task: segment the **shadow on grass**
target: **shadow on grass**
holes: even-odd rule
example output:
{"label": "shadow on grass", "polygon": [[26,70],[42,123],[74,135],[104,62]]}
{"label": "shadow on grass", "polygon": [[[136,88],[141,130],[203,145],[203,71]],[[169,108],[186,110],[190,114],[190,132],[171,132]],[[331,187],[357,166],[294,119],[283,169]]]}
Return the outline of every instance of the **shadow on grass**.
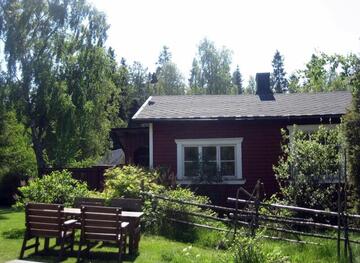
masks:
{"label": "shadow on grass", "polygon": [[[30,250],[25,258],[27,260],[42,262],[47,263],[58,262],[58,257],[59,251],[58,247],[52,246],[47,251],[41,250],[36,254]],[[89,257],[87,255],[84,251],[82,258],[84,262],[104,263],[107,262],[117,262],[117,251],[94,251],[90,250]],[[71,258],[77,259],[78,253],[78,246],[79,245],[75,244],[73,253],[67,250],[62,261]],[[130,255],[126,254],[128,255],[123,255],[123,261],[130,262],[134,262],[138,256],[138,254],[134,255]],[[98,246],[95,244],[90,247],[98,249],[104,247],[111,248],[115,248],[115,246],[110,245],[109,247],[107,243],[106,246],[100,245]]]}
{"label": "shadow on grass", "polygon": [[18,209],[16,209],[8,207],[0,207],[0,220],[9,219],[8,215],[10,215],[15,212],[22,212],[22,210]]}

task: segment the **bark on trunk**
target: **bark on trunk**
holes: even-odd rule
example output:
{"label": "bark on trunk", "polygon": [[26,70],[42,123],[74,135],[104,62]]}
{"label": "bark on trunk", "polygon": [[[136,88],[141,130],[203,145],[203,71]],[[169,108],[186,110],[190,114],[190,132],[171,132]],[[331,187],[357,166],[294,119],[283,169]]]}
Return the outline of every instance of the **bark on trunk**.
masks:
{"label": "bark on trunk", "polygon": [[35,153],[37,164],[38,175],[40,176],[42,171],[46,168],[46,163],[44,159],[42,143],[38,137],[35,127],[32,124],[31,129],[32,138],[33,148]]}

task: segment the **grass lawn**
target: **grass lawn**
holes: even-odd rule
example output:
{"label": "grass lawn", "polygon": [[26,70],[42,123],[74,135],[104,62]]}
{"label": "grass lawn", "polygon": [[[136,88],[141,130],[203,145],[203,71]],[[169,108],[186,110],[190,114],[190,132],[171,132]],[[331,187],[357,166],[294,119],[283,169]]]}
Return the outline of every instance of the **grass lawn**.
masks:
{"label": "grass lawn", "polygon": [[[163,262],[181,263],[188,262],[231,262],[225,259],[225,252],[209,248],[205,248],[198,243],[192,244],[178,242],[157,236],[148,236],[146,235],[141,238],[139,254],[134,258],[125,257],[125,262],[139,262],[149,263],[154,262],[158,263]],[[265,254],[280,254],[288,257],[288,262],[304,263],[309,262],[325,263],[332,262],[337,262],[336,251],[336,241],[330,240],[330,241],[306,238],[309,240],[323,244],[321,246],[292,244],[278,241],[268,241],[262,240],[261,245]],[[10,209],[0,209],[0,263],[18,258],[23,238],[24,228],[24,213],[15,211]],[[91,254],[91,262],[115,262],[116,255],[108,252],[116,252],[116,248],[100,247],[96,247]],[[35,250],[31,249],[25,252],[26,259],[44,262],[55,262],[56,258],[56,251],[53,251],[53,256],[40,254],[36,255],[32,254]],[[352,244],[354,258],[353,262],[360,262],[360,245]],[[76,262],[76,255],[71,255],[63,262]],[[75,252],[77,249],[77,245],[75,245]],[[342,262],[347,262],[343,259]]]}
{"label": "grass lawn", "polygon": [[[172,241],[161,237],[144,235],[140,242],[139,255],[133,258],[125,258],[124,262],[148,263],[155,262],[184,262],[184,258],[188,257],[190,262],[214,262],[218,262],[222,253],[213,249],[207,249],[193,246],[189,248],[190,244]],[[23,240],[24,227],[24,212],[15,212],[10,209],[0,209],[0,263],[18,258]],[[102,248],[96,247],[91,254],[91,259],[97,259],[90,262],[111,262],[113,258],[115,263],[116,254],[105,252],[117,252],[115,248],[104,247]],[[33,260],[43,262],[55,262],[56,257],[47,255],[33,255],[35,249],[30,249],[25,252],[25,260]],[[76,262],[76,255],[70,255],[64,262]],[[75,244],[75,252],[79,246]],[[40,239],[41,244],[40,249],[44,245]]]}

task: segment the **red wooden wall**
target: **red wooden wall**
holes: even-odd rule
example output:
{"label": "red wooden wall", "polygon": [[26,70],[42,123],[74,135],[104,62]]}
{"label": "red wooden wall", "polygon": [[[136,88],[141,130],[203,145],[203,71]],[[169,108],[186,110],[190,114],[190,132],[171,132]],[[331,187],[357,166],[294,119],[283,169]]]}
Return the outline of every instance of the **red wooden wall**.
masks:
{"label": "red wooden wall", "polygon": [[[250,191],[252,190],[258,178],[261,178],[264,183],[265,189],[268,195],[277,191],[277,185],[272,168],[273,165],[277,163],[281,149],[281,128],[286,128],[285,124],[270,122],[260,122],[262,123],[233,121],[210,121],[180,122],[157,122],[153,124],[154,156],[154,166],[163,166],[170,167],[176,174],[177,166],[176,146],[175,139],[219,138],[227,138],[242,137],[242,172],[243,176],[246,180],[244,187]],[[191,187],[196,189],[198,193],[205,194],[217,203],[224,203],[228,196],[234,196],[239,185],[212,184],[210,185],[192,185]]]}

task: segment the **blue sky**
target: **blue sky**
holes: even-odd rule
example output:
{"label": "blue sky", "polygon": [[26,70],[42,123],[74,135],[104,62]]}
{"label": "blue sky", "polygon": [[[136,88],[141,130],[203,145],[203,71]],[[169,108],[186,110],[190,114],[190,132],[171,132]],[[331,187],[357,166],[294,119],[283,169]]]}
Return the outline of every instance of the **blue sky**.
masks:
{"label": "blue sky", "polygon": [[188,78],[192,60],[196,54],[199,41],[205,37],[215,42],[218,47],[225,46],[233,51],[233,68],[238,64],[246,80],[257,72],[271,71],[271,60],[277,48],[285,58],[285,70],[290,73],[297,69],[303,68],[313,52],[320,51],[331,53],[347,54],[351,52],[359,54],[360,50],[360,0],[304,0],[300,1],[286,0],[275,0],[271,1],[261,0],[244,1],[240,0],[122,0],[90,0],[96,7],[107,15],[107,19],[111,26],[109,33],[108,44],[114,48],[119,59],[123,56],[128,62],[139,61],[152,71],[162,46],[167,44],[173,55],[173,61],[177,64],[184,76]]}

